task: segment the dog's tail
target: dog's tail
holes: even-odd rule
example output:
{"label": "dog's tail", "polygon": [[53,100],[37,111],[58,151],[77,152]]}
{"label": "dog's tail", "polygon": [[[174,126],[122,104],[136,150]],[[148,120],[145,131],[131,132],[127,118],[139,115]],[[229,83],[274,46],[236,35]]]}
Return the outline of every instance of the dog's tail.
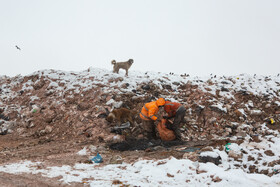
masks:
{"label": "dog's tail", "polygon": [[115,65],[116,63],[115,59],[114,61],[113,59],[111,62],[112,65]]}

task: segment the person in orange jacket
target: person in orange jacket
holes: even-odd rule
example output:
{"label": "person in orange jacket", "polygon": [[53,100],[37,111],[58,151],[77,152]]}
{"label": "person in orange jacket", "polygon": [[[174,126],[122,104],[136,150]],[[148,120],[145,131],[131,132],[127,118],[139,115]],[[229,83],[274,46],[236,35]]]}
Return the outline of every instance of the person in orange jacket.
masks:
{"label": "person in orange jacket", "polygon": [[158,100],[147,103],[143,106],[141,111],[140,114],[139,114],[142,120],[143,130],[144,128],[147,137],[150,138],[155,138],[156,136],[155,126],[155,122],[158,122],[160,119],[156,116],[158,112],[160,107],[163,107],[165,103],[165,99],[161,98],[158,99]]}
{"label": "person in orange jacket", "polygon": [[181,138],[180,125],[183,121],[184,123],[184,119],[186,112],[186,108],[182,105],[181,104],[176,102],[166,101],[165,105],[164,106],[164,110],[167,114],[168,115],[163,117],[166,119],[169,119],[174,118],[173,123],[171,124],[166,127],[174,131],[175,135],[176,135],[177,139],[181,140],[182,136]]}

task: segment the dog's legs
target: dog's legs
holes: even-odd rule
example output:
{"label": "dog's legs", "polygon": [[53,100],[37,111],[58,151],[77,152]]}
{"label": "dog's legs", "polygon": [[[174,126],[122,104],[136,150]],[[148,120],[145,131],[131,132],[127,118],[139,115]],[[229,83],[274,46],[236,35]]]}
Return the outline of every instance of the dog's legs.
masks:
{"label": "dog's legs", "polygon": [[116,69],[114,64],[113,71],[113,73],[116,73]]}
{"label": "dog's legs", "polygon": [[128,76],[128,69],[126,69],[126,76]]}
{"label": "dog's legs", "polygon": [[134,126],[134,123],[131,117],[129,117],[128,120],[130,122],[131,126]]}

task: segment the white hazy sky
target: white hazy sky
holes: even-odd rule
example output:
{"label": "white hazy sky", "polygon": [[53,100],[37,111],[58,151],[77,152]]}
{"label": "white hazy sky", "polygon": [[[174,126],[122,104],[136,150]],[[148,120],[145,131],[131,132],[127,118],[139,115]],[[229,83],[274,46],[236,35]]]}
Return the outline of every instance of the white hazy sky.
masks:
{"label": "white hazy sky", "polygon": [[[89,67],[112,69],[111,60],[125,61],[131,58],[135,60],[130,70],[171,72],[178,73],[187,73],[191,75],[207,75],[211,73],[219,75],[236,75],[241,73],[269,75],[280,74],[280,0],[270,0],[187,0],[0,0],[0,75],[6,75],[13,76],[19,74],[26,75],[38,70],[47,69],[55,69],[77,71],[85,70]],[[15,45],[19,46],[22,50],[16,50]]]}

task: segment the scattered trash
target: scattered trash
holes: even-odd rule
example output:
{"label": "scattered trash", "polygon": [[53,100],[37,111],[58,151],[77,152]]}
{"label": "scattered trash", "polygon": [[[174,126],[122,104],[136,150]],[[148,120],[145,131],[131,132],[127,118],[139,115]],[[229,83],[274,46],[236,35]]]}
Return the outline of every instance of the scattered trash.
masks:
{"label": "scattered trash", "polygon": [[231,143],[227,143],[225,146],[225,151],[228,152],[232,149],[229,148],[229,145],[231,145]]}
{"label": "scattered trash", "polygon": [[113,155],[109,162],[111,164],[122,164],[123,160],[123,158],[119,155],[115,155],[114,157]]}
{"label": "scattered trash", "polygon": [[2,119],[6,121],[9,121],[9,117],[2,114],[0,114],[0,119]]}
{"label": "scattered trash", "polygon": [[113,180],[112,185],[116,185],[120,184],[123,185],[123,182],[122,182],[118,180]]}
{"label": "scattered trash", "polygon": [[152,88],[148,85],[144,85],[143,84],[142,89],[146,90],[150,90]]}
{"label": "scattered trash", "polygon": [[86,155],[87,153],[87,148],[85,146],[83,149],[76,153],[79,155]]}
{"label": "scattered trash", "polygon": [[276,174],[280,173],[280,171],[277,169],[273,169],[273,172]]}
{"label": "scattered trash", "polygon": [[111,129],[111,133],[114,133],[121,134],[121,130],[125,129],[130,127],[130,122],[126,122],[126,123],[121,124],[121,126],[116,126]]}
{"label": "scattered trash", "polygon": [[130,126],[130,122],[126,122],[126,123],[121,124],[121,126],[117,126],[112,128],[116,130],[117,129],[123,129],[131,127]]}
{"label": "scattered trash", "polygon": [[35,113],[39,112],[40,108],[38,106],[34,105],[32,105],[31,113]]}
{"label": "scattered trash", "polygon": [[0,131],[0,135],[6,135],[8,132],[8,130],[6,129],[1,129]]}
{"label": "scattered trash", "polygon": [[97,155],[90,160],[93,161],[95,163],[102,163],[103,161],[103,160],[100,154],[98,152]]}
{"label": "scattered trash", "polygon": [[267,124],[271,125],[275,124],[275,120],[272,118],[267,118],[264,120]]}
{"label": "scattered trash", "polygon": [[184,148],[180,148],[176,149],[177,151],[184,152],[194,152],[198,150],[200,150],[200,148],[192,147],[188,147],[186,148],[185,146]]}

